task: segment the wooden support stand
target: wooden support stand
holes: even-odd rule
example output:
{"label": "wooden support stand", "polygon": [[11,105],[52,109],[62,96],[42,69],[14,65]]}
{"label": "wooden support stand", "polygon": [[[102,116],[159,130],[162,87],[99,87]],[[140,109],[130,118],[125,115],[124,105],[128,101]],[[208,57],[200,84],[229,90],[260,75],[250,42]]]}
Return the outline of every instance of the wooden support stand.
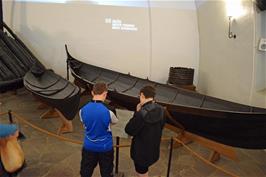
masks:
{"label": "wooden support stand", "polygon": [[[238,160],[236,152],[234,148],[230,146],[222,144],[206,138],[202,137],[186,131],[185,131],[180,135],[179,134],[178,139],[182,140],[185,144],[189,143],[193,141],[196,142],[209,149],[213,151],[212,152],[208,160],[213,163],[219,160],[220,159],[220,155],[222,155],[234,161],[236,161]],[[166,124],[165,128],[167,128],[177,133],[180,133],[180,129],[169,124]]]}
{"label": "wooden support stand", "polygon": [[[49,110],[44,113],[39,117],[42,119],[59,118],[60,118],[60,119],[62,123],[61,127],[57,130],[57,134],[60,135],[60,134],[73,132],[73,125],[71,120],[66,119],[62,113],[58,110],[54,108],[50,108]],[[42,102],[41,104],[43,104]]]}
{"label": "wooden support stand", "polygon": [[37,109],[44,109],[50,107],[48,105],[42,102],[40,102],[40,103],[37,107]]}
{"label": "wooden support stand", "polygon": [[50,109],[43,113],[40,117],[42,119],[48,119],[60,117],[58,113],[54,108],[50,108]]}
{"label": "wooden support stand", "polygon": [[64,116],[59,110],[55,109],[58,114],[60,119],[62,123],[62,125],[58,130],[57,134],[59,135],[65,133],[69,133],[73,132],[73,126],[72,121],[65,118]]}
{"label": "wooden support stand", "polygon": [[214,151],[210,154],[209,161],[213,163],[219,160],[220,158],[220,154],[218,152]]}

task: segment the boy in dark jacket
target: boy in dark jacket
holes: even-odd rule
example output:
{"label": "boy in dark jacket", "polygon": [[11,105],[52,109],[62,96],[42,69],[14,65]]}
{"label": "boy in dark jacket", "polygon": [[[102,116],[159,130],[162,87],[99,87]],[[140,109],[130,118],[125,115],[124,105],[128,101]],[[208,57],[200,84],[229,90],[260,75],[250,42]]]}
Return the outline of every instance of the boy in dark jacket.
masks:
{"label": "boy in dark jacket", "polygon": [[134,115],[127,124],[125,128],[126,133],[133,137],[131,147],[130,154],[131,152],[131,157],[134,161],[135,169],[138,175],[142,177],[148,177],[148,168],[153,164],[159,159],[160,149],[160,144],[162,132],[163,127],[165,122],[164,117],[164,110],[161,105],[156,104],[154,100],[155,94],[155,89],[151,86],[144,86],[140,91],[140,102],[137,106]]}

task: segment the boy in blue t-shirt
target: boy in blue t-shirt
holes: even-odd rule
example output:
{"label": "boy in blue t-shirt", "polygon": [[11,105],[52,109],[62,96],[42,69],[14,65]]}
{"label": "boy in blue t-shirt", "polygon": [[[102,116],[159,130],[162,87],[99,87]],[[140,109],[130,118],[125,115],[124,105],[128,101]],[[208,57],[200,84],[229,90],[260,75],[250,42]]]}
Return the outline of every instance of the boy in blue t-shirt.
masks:
{"label": "boy in blue t-shirt", "polygon": [[85,129],[84,142],[82,152],[81,168],[80,171],[81,177],[88,177],[92,176],[94,169],[99,162],[101,177],[113,177],[113,162],[114,156],[112,136],[110,125],[112,123],[117,123],[118,120],[114,113],[107,108],[104,104],[107,94],[107,85],[104,83],[96,83],[93,87],[92,94],[93,98],[91,102],[82,107],[80,111],[80,118],[83,124]]}

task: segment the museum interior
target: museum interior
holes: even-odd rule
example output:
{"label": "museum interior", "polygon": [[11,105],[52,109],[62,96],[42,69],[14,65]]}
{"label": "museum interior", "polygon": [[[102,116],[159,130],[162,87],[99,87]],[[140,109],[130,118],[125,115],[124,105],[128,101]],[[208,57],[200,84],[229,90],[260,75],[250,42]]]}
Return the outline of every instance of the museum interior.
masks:
{"label": "museum interior", "polygon": [[173,177],[266,177],[266,0],[260,0],[80,0],[0,0],[0,177]]}

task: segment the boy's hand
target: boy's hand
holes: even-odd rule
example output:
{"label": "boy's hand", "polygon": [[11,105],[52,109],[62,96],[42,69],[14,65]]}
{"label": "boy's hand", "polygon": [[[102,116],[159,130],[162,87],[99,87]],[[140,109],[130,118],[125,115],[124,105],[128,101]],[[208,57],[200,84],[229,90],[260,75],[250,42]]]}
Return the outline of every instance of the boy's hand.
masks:
{"label": "boy's hand", "polygon": [[137,112],[140,111],[142,104],[140,103],[136,106],[136,110]]}

